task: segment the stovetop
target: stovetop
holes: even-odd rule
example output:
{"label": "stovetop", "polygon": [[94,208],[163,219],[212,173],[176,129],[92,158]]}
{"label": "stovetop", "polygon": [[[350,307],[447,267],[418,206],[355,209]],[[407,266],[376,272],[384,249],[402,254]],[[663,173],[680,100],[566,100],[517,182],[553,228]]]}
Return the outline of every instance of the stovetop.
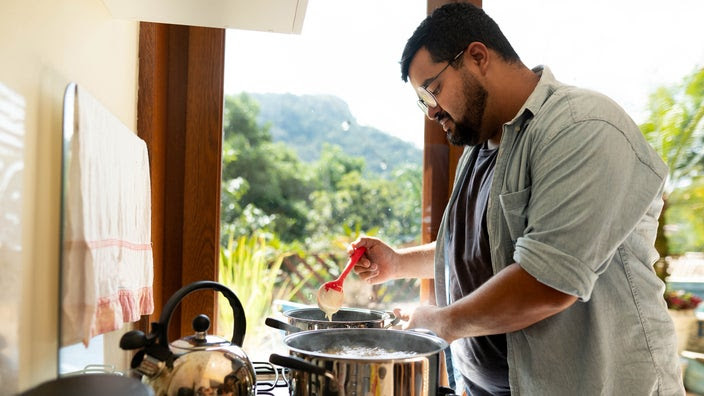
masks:
{"label": "stovetop", "polygon": [[256,361],[252,363],[255,369],[256,377],[256,395],[275,396],[290,396],[290,389],[287,377],[287,369],[274,365],[268,362],[258,362]]}

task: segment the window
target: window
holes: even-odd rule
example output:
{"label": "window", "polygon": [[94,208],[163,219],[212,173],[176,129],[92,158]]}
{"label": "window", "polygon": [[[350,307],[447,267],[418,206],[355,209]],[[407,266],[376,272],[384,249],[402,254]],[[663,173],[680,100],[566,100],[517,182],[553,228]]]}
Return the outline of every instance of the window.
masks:
{"label": "window", "polygon": [[[337,278],[347,260],[346,245],[361,233],[380,237],[396,248],[420,243],[423,116],[417,109],[413,91],[400,78],[399,59],[406,41],[425,14],[426,1],[329,1],[310,0],[301,35],[229,30],[226,42],[221,243],[225,258],[221,263],[221,282],[230,285],[246,307],[248,326],[244,349],[257,360],[266,360],[271,351],[262,346],[281,336],[263,325],[264,317],[292,307],[316,306],[316,290],[323,282]],[[419,280],[401,280],[371,287],[352,274],[345,279],[345,308],[358,307],[382,312],[419,301]],[[231,330],[230,309],[221,303],[220,333],[228,334]],[[235,252],[238,245],[248,245],[247,252]],[[261,279],[261,283],[253,285],[250,277]]]}

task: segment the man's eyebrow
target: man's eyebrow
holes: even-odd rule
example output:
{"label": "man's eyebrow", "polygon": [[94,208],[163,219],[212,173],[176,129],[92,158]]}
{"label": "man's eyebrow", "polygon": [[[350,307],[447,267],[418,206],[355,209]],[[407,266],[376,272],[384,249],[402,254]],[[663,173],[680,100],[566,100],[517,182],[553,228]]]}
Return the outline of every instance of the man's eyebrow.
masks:
{"label": "man's eyebrow", "polygon": [[437,77],[437,75],[434,76],[429,78],[423,81],[423,82],[421,85],[421,87],[427,88],[428,85],[434,81]]}

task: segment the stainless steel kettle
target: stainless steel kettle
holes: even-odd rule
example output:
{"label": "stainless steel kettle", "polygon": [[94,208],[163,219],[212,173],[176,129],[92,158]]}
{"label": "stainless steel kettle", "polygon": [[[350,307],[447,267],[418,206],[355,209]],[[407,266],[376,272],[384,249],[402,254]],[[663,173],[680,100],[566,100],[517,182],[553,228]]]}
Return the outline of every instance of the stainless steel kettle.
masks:
{"label": "stainless steel kettle", "polygon": [[[243,307],[233,291],[220,283],[211,281],[199,281],[185,286],[172,295],[165,305],[158,323],[152,323],[151,333],[147,335],[137,330],[124,334],[120,341],[120,348],[127,350],[139,349],[132,360],[131,367],[142,375],[142,380],[153,388],[156,396],[179,396],[215,394],[238,395],[255,395],[256,377],[252,363],[241,348],[246,328],[246,320]],[[168,327],[173,311],[184,297],[190,293],[202,289],[211,289],[219,291],[227,298],[233,311],[234,323],[233,335],[230,341],[207,333],[211,320],[205,315],[198,315],[193,321],[194,335],[180,339],[168,344]]]}

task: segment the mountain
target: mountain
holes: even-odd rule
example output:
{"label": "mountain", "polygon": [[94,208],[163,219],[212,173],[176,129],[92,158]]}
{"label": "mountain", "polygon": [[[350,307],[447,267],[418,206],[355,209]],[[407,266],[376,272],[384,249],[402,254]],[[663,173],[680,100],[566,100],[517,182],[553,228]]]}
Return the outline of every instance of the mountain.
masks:
{"label": "mountain", "polygon": [[336,96],[326,95],[308,95],[247,93],[261,105],[258,120],[260,126],[270,122],[270,131],[275,142],[283,142],[295,149],[302,161],[311,162],[318,159],[324,143],[338,145],[349,155],[364,157],[368,170],[380,174],[386,174],[398,166],[404,164],[422,164],[422,150],[409,143],[370,126],[358,125],[346,102]]}

